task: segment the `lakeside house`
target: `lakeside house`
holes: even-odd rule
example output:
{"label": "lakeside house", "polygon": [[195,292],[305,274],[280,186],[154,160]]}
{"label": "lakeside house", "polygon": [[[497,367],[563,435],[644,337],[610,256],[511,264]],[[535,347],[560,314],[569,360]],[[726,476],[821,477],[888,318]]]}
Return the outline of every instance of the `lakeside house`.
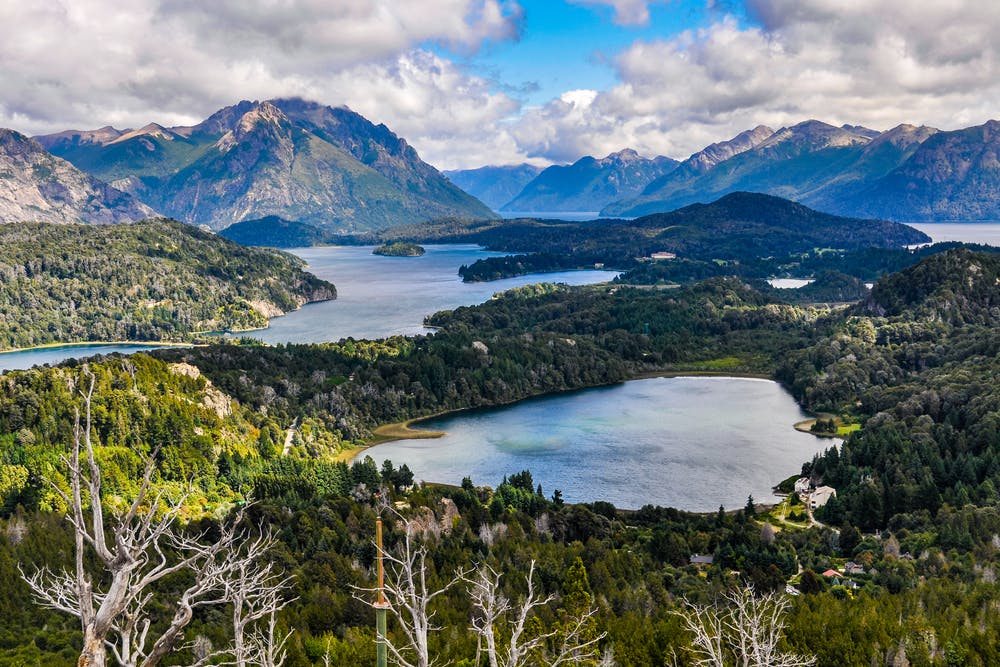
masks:
{"label": "lakeside house", "polygon": [[836,496],[836,491],[833,487],[825,486],[821,486],[812,491],[809,501],[811,509],[816,509],[823,506],[828,502],[830,498]]}
{"label": "lakeside house", "polygon": [[651,259],[655,261],[676,259],[676,253],[664,251],[655,252],[650,255]]}
{"label": "lakeside house", "polygon": [[810,490],[811,486],[811,480],[807,477],[801,477],[795,481],[794,486],[794,492],[801,495],[808,494]]}

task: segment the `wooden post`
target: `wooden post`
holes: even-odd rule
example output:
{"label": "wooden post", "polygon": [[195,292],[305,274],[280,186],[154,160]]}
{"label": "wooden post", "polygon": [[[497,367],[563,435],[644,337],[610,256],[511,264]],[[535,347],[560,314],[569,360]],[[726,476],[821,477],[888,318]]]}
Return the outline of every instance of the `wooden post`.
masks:
{"label": "wooden post", "polygon": [[376,613],[377,647],[377,667],[387,667],[387,646],[386,642],[387,624],[387,616],[386,611],[388,606],[384,593],[384,573],[382,527],[382,520],[378,519],[376,525],[377,558],[378,576],[378,598],[374,605]]}

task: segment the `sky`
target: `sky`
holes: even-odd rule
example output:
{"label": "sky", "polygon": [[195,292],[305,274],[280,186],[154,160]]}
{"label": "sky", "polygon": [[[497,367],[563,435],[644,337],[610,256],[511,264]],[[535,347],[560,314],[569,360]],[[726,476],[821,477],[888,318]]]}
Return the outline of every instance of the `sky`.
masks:
{"label": "sky", "polygon": [[683,157],[762,123],[777,128],[813,118],[836,124],[858,124],[884,131],[903,122],[954,130],[1000,117],[1000,13],[995,0],[217,0],[47,0],[43,2],[0,2],[0,126],[31,134],[105,126],[190,125],[239,100],[297,96],[335,106],[344,105],[406,138],[425,160],[443,170],[528,162],[542,166],[632,148],[647,156]]}

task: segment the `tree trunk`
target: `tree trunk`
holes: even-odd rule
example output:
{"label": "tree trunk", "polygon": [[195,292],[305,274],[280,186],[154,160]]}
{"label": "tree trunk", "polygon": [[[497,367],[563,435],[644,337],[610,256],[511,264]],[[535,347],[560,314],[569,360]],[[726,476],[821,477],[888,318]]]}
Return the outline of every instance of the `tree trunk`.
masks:
{"label": "tree trunk", "polygon": [[96,637],[92,627],[86,627],[84,633],[84,640],[83,647],[78,662],[77,667],[105,667],[106,663],[107,650],[103,638]]}

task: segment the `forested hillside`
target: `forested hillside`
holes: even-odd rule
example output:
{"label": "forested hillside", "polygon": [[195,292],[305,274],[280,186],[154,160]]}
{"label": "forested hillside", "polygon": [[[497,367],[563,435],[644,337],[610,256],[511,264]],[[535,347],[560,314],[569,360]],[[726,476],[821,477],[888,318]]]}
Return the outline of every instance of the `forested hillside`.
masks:
{"label": "forested hillside", "polygon": [[[863,303],[841,310],[786,305],[734,279],[715,279],[681,289],[528,287],[478,306],[437,314],[431,321],[442,330],[432,337],[271,348],[226,344],[95,362],[94,434],[112,505],[133,492],[144,454],[160,443],[155,484],[170,488],[192,479],[198,491],[185,516],[206,516],[192,526],[210,528],[236,501],[251,495],[251,521],[277,532],[271,562],[294,579],[285,595],[294,598],[277,616],[282,632],[290,630],[287,665],[364,664],[374,659],[373,617],[366,588],[374,582],[373,522],[381,511],[391,554],[405,544],[405,525],[429,551],[423,570],[430,591],[451,584],[429,607],[440,630],[429,633],[430,656],[474,666],[477,643],[472,572],[485,563],[504,573],[499,589],[514,602],[523,598],[533,560],[535,592],[554,595],[531,613],[532,633],[565,637],[568,621],[592,607],[585,635],[619,665],[697,664],[681,612],[686,602],[710,604],[731,587],[753,584],[759,593],[794,587],[779,650],[815,656],[819,665],[924,664],[991,665],[1000,660],[1000,626],[993,608],[1000,593],[994,574],[1000,562],[998,427],[997,258],[957,248],[879,282]],[[337,450],[372,438],[374,426],[458,408],[502,403],[540,393],[612,382],[650,371],[773,372],[809,408],[857,429],[840,448],[803,465],[804,474],[838,492],[817,515],[827,526],[813,525],[795,493],[778,509],[768,510],[752,499],[739,511],[696,515],[652,506],[625,512],[606,503],[566,506],[557,489],[538,488],[527,471],[512,471],[504,480],[466,480],[460,488],[416,487],[406,467],[366,460],[350,465],[333,462]],[[0,574],[12,587],[0,602],[0,664],[63,664],[76,658],[80,633],[77,621],[33,604],[15,564],[66,564],[72,536],[53,511],[64,505],[43,477],[64,485],[58,454],[68,448],[84,370],[73,366],[6,373],[0,412],[1,501]],[[217,648],[231,639],[222,607],[196,612],[183,648],[167,664],[188,664],[205,640]],[[401,502],[401,518],[384,510],[386,498]],[[162,590],[167,611],[181,582]],[[389,622],[392,641],[405,641],[397,624]],[[712,555],[712,563],[691,564],[693,554]],[[551,654],[560,648],[556,641],[539,649]]]}
{"label": "forested hillside", "polygon": [[290,255],[245,247],[180,223],[164,220],[150,220],[129,225],[73,226],[24,223],[0,226],[0,349],[27,347],[56,342],[120,340],[178,340],[200,331],[264,327],[269,318],[295,309],[307,302],[335,298],[335,286],[304,271],[302,261]]}

